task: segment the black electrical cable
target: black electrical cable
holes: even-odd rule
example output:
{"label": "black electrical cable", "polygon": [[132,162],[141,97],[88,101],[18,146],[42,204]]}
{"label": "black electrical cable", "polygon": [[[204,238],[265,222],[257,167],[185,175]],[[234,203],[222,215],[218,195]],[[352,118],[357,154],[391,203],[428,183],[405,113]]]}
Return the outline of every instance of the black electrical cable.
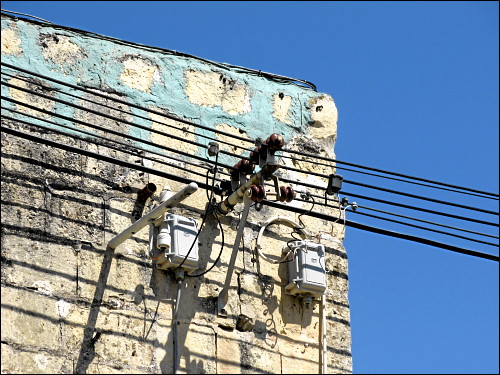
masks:
{"label": "black electrical cable", "polygon": [[220,259],[225,245],[224,234],[224,232],[220,219],[216,218],[221,232],[222,239],[221,237],[221,248],[217,257],[211,267],[201,273],[192,275],[190,274],[186,274],[187,277],[199,277],[204,275],[209,272],[216,266]]}
{"label": "black electrical cable", "polygon": [[[434,214],[472,222],[498,227],[497,223],[490,222],[463,216],[446,213],[414,206],[399,203],[380,199],[357,194],[351,193],[341,190],[341,193],[344,195],[354,197],[361,198],[386,204],[415,210]],[[299,182],[281,177],[280,178],[281,181],[303,186],[315,189],[320,189],[325,190],[326,188],[315,185],[310,184],[305,182]]]}
{"label": "black electrical cable", "polygon": [[[221,239],[221,247],[218,255],[211,267],[204,271],[198,274],[186,274],[186,276],[191,277],[199,277],[204,275],[212,270],[216,266],[220,259],[222,255],[225,244],[224,235],[224,231],[220,219],[216,217],[221,233],[222,238]],[[218,154],[217,152],[215,163],[213,170],[214,170],[214,174],[210,196],[207,196],[209,204],[207,208],[207,212],[212,211],[214,207],[212,199],[214,192],[214,183],[217,171]],[[189,254],[188,252],[185,259],[186,259]],[[205,191],[208,193],[208,190]],[[207,177],[208,179],[208,172]],[[207,184],[208,186],[208,181]]]}
{"label": "black electrical cable", "polygon": [[[45,144],[49,146],[62,149],[128,168],[141,171],[187,184],[193,181],[189,179],[167,173],[143,166],[123,161],[71,146],[52,141],[2,126],[0,129],[6,133],[38,143]],[[472,256],[499,262],[499,257],[494,255],[479,252],[423,238],[370,226],[363,224],[347,220],[343,220],[345,225],[358,229],[393,237],[407,240]],[[307,214],[308,211],[291,205],[286,206],[278,203],[267,201],[262,201],[266,205],[276,208],[294,212]],[[309,212],[310,216],[330,221],[339,219],[326,214],[315,212]],[[201,188],[208,189],[212,188],[201,182],[195,181]]]}
{"label": "black electrical cable", "polygon": [[[27,125],[42,129],[47,130],[60,135],[72,137],[79,140],[89,143],[101,146],[108,148],[131,155],[154,161],[186,172],[192,173],[199,176],[204,176],[204,174],[185,168],[175,164],[170,163],[143,155],[139,155],[135,152],[124,149],[105,143],[100,143],[87,138],[80,137],[76,135],[67,133],[41,125],[33,123],[23,120],[3,115],[3,118],[9,120],[23,123]],[[105,138],[81,130],[80,132],[84,133],[89,134],[94,137],[101,138]],[[62,125],[54,123],[50,121],[42,120],[60,126],[73,130],[72,128]],[[114,141],[114,142],[125,146],[130,146],[118,141]]]}
{"label": "black electrical cable", "polygon": [[[473,234],[497,239],[500,237],[492,235],[451,226],[429,221],[415,218],[410,216],[402,215],[382,210],[375,209],[360,205],[358,207],[390,215],[404,218],[416,221],[447,228],[463,232],[467,232]],[[318,203],[319,205],[330,208],[339,209],[340,207],[330,205],[326,203]],[[438,233],[449,234],[447,235],[468,239],[474,241],[476,241],[467,237],[458,236],[447,232],[440,232]],[[307,192],[307,196],[311,198],[317,197],[318,199],[323,197]],[[388,219],[386,220],[405,225],[413,226],[407,223]],[[307,199],[294,198],[295,200],[300,202],[309,203]],[[435,230],[428,228],[422,227],[418,227],[424,230],[435,231]],[[385,221],[385,217],[373,216],[374,217]],[[496,246],[499,246],[495,244],[487,243]],[[265,185],[272,186],[274,185],[266,184]]]}
{"label": "black electrical cable", "polygon": [[[142,129],[150,132],[155,133],[178,140],[182,142],[186,142],[201,148],[205,148],[207,145],[194,141],[178,136],[171,134],[165,133],[161,131],[128,121],[105,113],[87,108],[79,105],[43,94],[38,92],[5,82],[2,82],[3,85],[14,88],[18,90],[22,91],[63,104],[67,105],[74,108],[94,114],[103,117],[110,119],[114,121],[118,122]],[[242,158],[242,156],[225,150],[220,150],[221,153],[237,158]],[[2,99],[8,99],[7,97],[1,96]],[[9,99],[12,101],[15,101],[13,99]]]}
{"label": "black electrical cable", "polygon": [[[66,116],[31,105],[8,97],[0,96],[0,98],[31,109],[75,123],[87,126],[113,134],[122,137],[155,147],[164,149],[170,152],[172,152],[205,162],[208,160],[205,158],[176,149],[170,148],[166,146],[162,145],[140,138],[132,136],[128,134],[118,132],[111,129],[106,128],[83,121]],[[229,166],[225,166],[228,168],[233,168]]]}
{"label": "black electrical cable", "polygon": [[[498,216],[500,213],[475,207],[474,207],[436,199],[413,194],[408,193],[385,188],[371,185],[343,179],[343,183],[351,184],[368,188],[382,191],[413,198],[441,204],[480,212],[484,213]],[[317,172],[309,171],[308,170],[308,174],[328,179],[328,176]],[[286,166],[282,166],[281,169],[288,170],[296,172],[303,172],[302,170],[295,168]]]}
{"label": "black electrical cable", "polygon": [[25,133],[5,126],[1,126],[1,131],[22,138],[29,140],[36,143],[39,143],[89,157],[116,165],[140,171],[179,182],[188,184],[191,182],[195,182],[200,187],[206,189],[211,188],[201,181],[196,181],[173,174],[147,167],[136,163],[132,163],[115,158],[99,154],[91,151],[85,150],[69,145],[49,140],[39,136]]}
{"label": "black electrical cable", "polygon": [[[191,140],[170,134],[168,136],[166,133],[141,125],[125,120],[117,118],[117,117],[94,110],[43,94],[39,93],[35,91],[5,82],[2,82],[4,85],[42,97],[51,100],[82,110],[123,123],[166,136],[201,147],[206,146]],[[429,201],[441,204],[458,207],[494,215],[498,215],[500,213],[473,207],[435,199],[397,191],[393,190],[355,182],[346,180],[344,182],[379,190],[389,192],[396,194]],[[301,170],[291,167],[284,166],[281,168],[288,170],[299,172],[303,172]],[[222,154],[223,153],[237,158],[241,156],[230,152],[221,150]],[[309,171],[310,174],[326,178],[329,176],[318,173]]]}
{"label": "black electrical cable", "polygon": [[[478,232],[472,231],[462,228],[455,227],[442,224],[425,220],[415,218],[410,216],[402,215],[382,210],[371,208],[358,204],[358,207],[361,208],[378,212],[390,215],[404,218],[412,220],[426,223],[447,228],[452,229],[459,231],[463,231],[478,235],[494,238],[498,238],[500,237]],[[326,207],[338,209],[340,207],[333,206],[326,203],[318,203],[321,205]],[[311,197],[322,198],[321,196],[313,194],[307,191],[307,195]],[[307,199],[294,198],[295,200],[300,201],[307,203]]]}
{"label": "black electrical cable", "polygon": [[[80,128],[75,128],[65,125],[46,119],[37,117],[28,113],[24,113],[13,109],[2,106],[0,108],[20,115],[25,116],[41,121],[52,124],[59,127],[65,128],[69,130],[82,133],[92,137],[98,138],[104,141],[115,143],[128,147],[132,147],[137,150],[144,153],[149,153],[157,155],[161,157],[165,157],[165,155],[155,151],[151,150],[147,150],[137,146],[133,146],[124,142],[119,141],[108,138],[97,134],[86,131]],[[210,169],[208,166],[197,164],[184,159],[180,159],[170,155],[169,156],[171,159],[191,165],[199,168]],[[176,167],[176,165],[157,159],[149,158],[151,160],[167,165]],[[18,118],[9,118],[12,120],[18,120]],[[100,127],[101,130],[105,130],[105,128]],[[50,130],[55,130],[52,128],[46,128]],[[34,126],[39,126],[34,124],[30,124]],[[68,133],[64,134],[68,136]],[[148,158],[147,156],[143,157]]]}
{"label": "black electrical cable", "polygon": [[[181,263],[170,271],[174,271],[181,267],[184,264],[191,252],[197,242],[197,240],[201,232],[209,212],[211,212],[213,208],[212,204],[213,194],[214,196],[215,174],[216,172],[214,172],[214,179],[212,180],[210,197],[209,198],[207,208],[205,211],[200,227],[187,253]],[[214,170],[216,171],[217,169],[218,154],[217,152]]]}
{"label": "black electrical cable", "polygon": [[[144,149],[134,145],[134,146],[115,140],[85,131],[78,128],[74,128],[64,125],[45,119],[39,118],[30,114],[21,112],[13,109],[1,106],[2,109],[45,122],[74,131],[86,134],[92,137],[100,138],[108,142],[116,143],[139,150],[145,153],[149,153],[164,157],[166,155],[153,151]],[[118,135],[122,135],[126,138],[134,140],[168,150],[172,152],[179,152],[179,151],[163,146],[159,145],[137,138],[119,133],[102,127],[78,120],[73,121],[83,125],[91,127]],[[180,159],[168,154],[168,158],[199,168],[210,170],[211,168],[205,165],[196,164],[185,159]],[[56,113],[39,109],[35,107],[18,102],[20,104],[44,113],[51,114],[57,117],[61,117],[65,119],[70,119],[63,116],[61,116]],[[182,169],[184,169],[174,164],[170,164],[161,160],[149,158],[150,159],[160,163]],[[207,163],[207,159],[189,154],[180,152],[183,155],[195,158]],[[10,118],[7,116],[3,116],[14,121],[22,121],[16,118]],[[33,123],[24,122],[29,125],[36,126],[40,126]],[[219,163],[219,165],[224,166],[229,169],[233,168]],[[219,172],[225,175],[229,176],[229,173]],[[62,134],[67,136],[70,134],[64,133]],[[222,182],[221,178],[216,181]],[[146,155],[140,157],[148,158]],[[50,130],[54,130],[56,129],[48,128]],[[11,99],[7,98],[5,99],[9,100]]]}
{"label": "black electrical cable", "polygon": [[[394,220],[382,218],[374,215],[364,214],[369,216],[383,220],[391,221],[400,224],[407,225],[426,230],[432,231],[449,235],[473,241],[479,242],[496,246],[496,245],[487,242],[470,239],[466,237],[455,235],[418,226]],[[45,129],[54,131],[59,134],[63,135],[67,135],[67,134],[39,125],[6,116],[3,117],[15,121],[17,120],[28,125],[38,127]],[[201,173],[195,172],[179,166],[158,160],[145,157],[147,159],[154,160],[169,166],[176,168],[199,175],[199,176],[203,176]],[[104,145],[105,147],[109,147],[118,151],[128,153],[137,156],[132,152],[127,151],[108,145]],[[71,130],[76,130],[76,129],[59,124],[53,122],[48,120],[42,120],[55,125],[60,126],[67,128]],[[80,130],[80,132],[93,136],[93,134]],[[28,114],[23,114],[36,119],[39,119]],[[399,216],[408,218],[410,217],[394,214],[392,215]],[[79,137],[75,137],[88,142],[90,140],[83,139]],[[436,225],[440,225],[440,224],[424,221],[425,222],[430,223]],[[449,227],[455,229],[460,230],[464,230],[464,229]],[[128,146],[128,145],[115,141],[116,142],[123,145]],[[409,218],[414,220],[421,221],[421,220],[413,218]],[[314,199],[313,204],[310,210],[311,212],[314,205]],[[105,137],[96,136],[94,137],[101,138]],[[303,215],[299,215],[299,219]],[[95,143],[91,141],[89,143]],[[209,171],[207,171],[207,177]],[[480,233],[484,236],[485,234]],[[13,111],[19,113],[21,112]],[[498,237],[490,236],[496,238]],[[478,232],[471,232],[474,233]],[[312,199],[312,194],[311,197]],[[333,206],[328,206],[331,207]],[[388,213],[391,214],[393,213]]]}
{"label": "black electrical cable", "polygon": [[[133,113],[107,104],[98,102],[87,98],[83,98],[77,95],[65,92],[57,88],[53,88],[48,86],[45,86],[38,82],[31,80],[27,78],[13,75],[5,72],[1,72],[1,74],[32,84],[35,84],[43,89],[57,92],[77,99],[82,101],[91,103],[119,112],[135,117],[139,118],[165,126],[174,129],[201,137],[210,140],[216,141],[220,143],[228,145],[232,147],[240,148],[246,151],[251,151],[251,150],[235,144],[206,135],[202,133],[197,133],[188,129],[183,128],[179,128],[171,124],[168,124],[164,122],[153,120],[152,118]],[[161,132],[162,135],[167,136],[171,136],[169,133]],[[111,100],[115,98],[107,97]]]}
{"label": "black electrical cable", "polygon": [[476,219],[475,218],[458,215],[428,209],[404,204],[380,199],[362,195],[348,192],[346,191],[341,191],[343,195],[370,200],[373,201],[390,205],[428,213],[457,219],[497,227],[500,225],[497,223]]}
{"label": "black electrical cable", "polygon": [[[133,47],[150,51],[160,51],[172,55],[190,58],[205,62],[211,65],[216,66],[225,70],[245,73],[255,75],[279,82],[293,84],[302,87],[308,86],[315,91],[317,91],[316,86],[312,83],[308,81],[261,71],[244,67],[232,65],[227,63],[222,63],[216,62],[185,53],[154,46],[150,46],[107,36],[83,30],[56,24],[49,22],[52,28],[72,31],[87,36],[91,36],[99,39],[113,42],[119,44]],[[39,24],[40,22],[32,20],[24,19],[35,24]],[[21,18],[23,17],[8,16],[14,18]],[[14,13],[4,9],[3,12],[7,12]]]}
{"label": "black electrical cable", "polygon": [[495,200],[499,200],[499,197],[494,197],[486,196],[479,194],[446,188],[439,186],[435,186],[431,185],[408,180],[405,180],[398,178],[362,171],[344,167],[341,167],[337,165],[333,166],[329,164],[291,157],[291,156],[280,155],[281,158],[285,159],[289,159],[293,161],[304,162],[319,166],[325,166],[337,170],[343,170],[370,176],[396,181],[422,186],[430,188],[458,193],[472,196],[476,196],[482,198]]}
{"label": "black electrical cable", "polygon": [[[19,76],[15,76],[6,72],[2,72],[2,74],[31,83],[33,83],[45,88],[59,92],[63,94],[83,100],[118,111],[150,121],[153,119],[115,108],[108,105],[87,99],[83,99],[75,95],[67,93],[59,89],[44,86],[37,82]],[[441,187],[418,183],[413,181],[409,181],[386,176],[378,175],[363,171],[358,171],[343,167],[336,166],[335,168],[378,177],[415,184],[423,186],[465,194],[491,199],[498,199],[491,197],[486,197],[481,195],[449,189]],[[218,140],[203,134],[198,134],[187,129],[181,129],[169,124],[158,122],[160,124],[179,130],[193,134],[212,140]],[[107,99],[125,104],[127,102],[102,94],[97,94],[92,91],[84,89],[78,86],[74,86],[74,88],[98,95]],[[304,162],[331,167],[333,167],[327,164],[300,159],[287,156],[281,156],[281,157]],[[249,149],[221,140],[218,141],[247,151],[252,151]],[[33,72],[30,72],[29,74],[41,76],[47,79],[49,78]],[[360,184],[347,180],[343,181],[347,183]],[[318,176],[327,178],[328,176],[318,174]],[[68,85],[73,87],[73,85],[66,84],[61,81],[60,84]],[[165,117],[172,118],[171,116],[165,115]],[[294,170],[286,166],[285,168],[292,170]],[[200,127],[199,123],[194,126]],[[373,188],[378,188],[371,186],[367,186]],[[26,69],[22,71],[28,72]],[[52,80],[57,82],[57,80],[52,79]],[[6,64],[4,65],[8,66],[10,65]]]}
{"label": "black electrical cable", "polygon": [[368,210],[382,213],[390,215],[409,219],[430,224],[460,231],[487,237],[499,239],[500,237],[492,235],[474,231],[468,230],[463,228],[459,228],[442,224],[429,221],[415,218],[386,211],[368,207],[363,205],[358,205],[358,207],[364,209]]}
{"label": "black electrical cable", "polygon": [[[491,254],[483,253],[472,250],[459,247],[435,241],[403,233],[392,231],[363,224],[348,220],[341,219],[345,225],[358,229],[392,237],[408,240],[414,242],[425,244],[433,247],[440,248],[468,255],[499,262],[499,257]],[[263,201],[262,203],[270,207],[298,213],[303,213],[307,214],[307,210],[302,209],[291,205],[286,206],[277,202],[267,201]],[[313,212],[308,214],[310,216],[329,221],[339,220],[338,218],[325,214],[317,212]]]}
{"label": "black electrical cable", "polygon": [[[237,135],[219,131],[214,130],[185,120],[174,116],[170,116],[161,112],[155,111],[123,101],[98,93],[73,85],[48,77],[20,68],[14,66],[9,64],[2,63],[2,65],[25,72],[29,74],[35,75],[76,89],[85,91],[90,93],[96,95],[112,100],[131,106],[142,109],[149,112],[158,114],[158,115],[166,117],[175,119],[177,121],[183,122],[198,127],[212,131],[245,141],[250,142],[254,141]],[[443,185],[443,183],[433,181],[404,175],[397,173],[390,172],[363,166],[351,163],[344,162],[333,159],[322,157],[318,155],[303,153],[293,150],[283,150],[287,152],[297,153],[305,156],[309,156],[322,159],[354,166],[378,171],[383,173],[399,175],[408,178],[412,178],[421,180],[436,184],[440,184]],[[480,192],[481,193],[490,195],[499,196],[493,194],[456,186],[454,185],[444,184],[445,186],[449,186],[470,191]],[[231,153],[231,157],[232,156],[240,157],[239,156]],[[391,178],[386,176],[377,176],[384,178]],[[363,173],[362,171],[358,171],[350,170],[356,172]],[[340,169],[342,167],[336,167]],[[459,191],[453,190],[451,190],[457,192]],[[404,181],[407,182],[412,182],[410,181]],[[316,162],[315,164],[320,164]]]}
{"label": "black electrical cable", "polygon": [[[464,239],[470,241],[484,244],[496,247],[499,247],[499,244],[495,243],[488,242],[467,237],[452,233],[442,231],[409,223],[404,222],[366,213],[357,211],[358,210],[353,210],[352,213],[358,214],[378,219],[416,228],[424,230],[442,234],[458,238]],[[338,208],[330,205],[319,203],[321,206],[333,208],[337,209]],[[297,201],[308,202],[304,200],[296,198]],[[427,222],[432,224],[439,225],[438,223]],[[408,218],[415,220],[419,220],[409,217]],[[458,228],[449,227],[458,230]],[[489,236],[495,238],[499,237]],[[403,216],[401,215],[395,215],[398,216]],[[481,234],[487,236],[489,235]]]}
{"label": "black electrical cable", "polygon": [[492,246],[499,247],[499,243],[493,243],[485,241],[474,239],[459,235],[430,228],[428,228],[421,226],[409,223],[401,222],[402,221],[386,218],[384,218],[379,216],[357,211],[358,210],[353,210],[352,213],[370,217],[399,224],[408,226],[424,230],[442,234],[459,238],[467,240]]}
{"label": "black electrical cable", "polygon": [[[415,218],[410,216],[402,215],[382,210],[372,208],[362,205],[358,205],[358,207],[364,209],[382,213],[389,215],[400,217],[416,221],[447,228],[463,232],[467,232],[473,234],[498,239],[500,236],[496,236],[479,232],[469,230],[462,228],[455,227],[434,222]],[[319,203],[319,205],[330,208],[338,209],[339,207],[334,206],[327,204]],[[307,200],[296,198],[295,200],[307,203]],[[316,195],[308,193],[312,197],[320,197]]]}
{"label": "black electrical cable", "polygon": [[2,62],[0,62],[1,65],[29,74],[39,77],[52,82],[95,95],[107,99],[112,100],[118,103],[122,104],[154,114],[200,128],[206,130],[227,136],[236,139],[254,144],[254,140],[219,130],[215,130],[207,126],[204,126],[182,118],[169,114],[164,113],[132,103],[116,98],[112,98],[107,95],[97,92],[75,85],[62,81],[37,73]]}
{"label": "black electrical cable", "polygon": [[428,201],[445,205],[452,206],[465,209],[472,210],[480,212],[497,216],[500,214],[499,212],[492,211],[460,204],[455,203],[421,196],[407,193],[385,188],[375,186],[367,184],[356,182],[344,179],[343,182],[350,184],[369,188],[400,195],[409,197]]}
{"label": "black electrical cable", "polygon": [[[2,12],[10,13],[14,14],[21,15],[36,19],[40,20],[46,23],[48,23],[52,25],[53,23],[44,19],[27,14],[23,13],[17,12],[1,9]],[[18,18],[17,16],[16,18]]]}
{"label": "black electrical cable", "polygon": [[473,192],[496,197],[500,196],[499,194],[492,193],[464,187],[449,184],[407,175],[395,172],[386,171],[384,170],[371,167],[364,166],[357,164],[341,161],[337,159],[329,158],[314,154],[288,149],[283,149],[280,151],[297,154],[302,156],[306,156],[337,163],[356,167],[370,170],[378,172],[397,176],[440,185]]}

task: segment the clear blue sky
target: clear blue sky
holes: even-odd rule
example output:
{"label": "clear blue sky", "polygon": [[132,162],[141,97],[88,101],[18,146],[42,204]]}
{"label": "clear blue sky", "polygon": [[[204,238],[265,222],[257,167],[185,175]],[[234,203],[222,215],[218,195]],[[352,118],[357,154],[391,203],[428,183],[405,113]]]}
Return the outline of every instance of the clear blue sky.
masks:
{"label": "clear blue sky", "polygon": [[[339,110],[337,157],[341,160],[495,193],[499,192],[499,2],[300,2],[94,2],[2,1],[2,9],[27,13],[56,23],[134,42],[176,50],[211,60],[308,80],[333,97]],[[345,245],[348,253],[353,365],[355,373],[499,373],[499,263],[347,227]],[[497,201],[432,189],[342,171],[344,178],[450,201],[498,211]],[[348,213],[348,219],[496,255],[497,248]],[[499,223],[497,217],[349,185],[350,192]],[[498,229],[354,198],[358,204],[499,236]]]}

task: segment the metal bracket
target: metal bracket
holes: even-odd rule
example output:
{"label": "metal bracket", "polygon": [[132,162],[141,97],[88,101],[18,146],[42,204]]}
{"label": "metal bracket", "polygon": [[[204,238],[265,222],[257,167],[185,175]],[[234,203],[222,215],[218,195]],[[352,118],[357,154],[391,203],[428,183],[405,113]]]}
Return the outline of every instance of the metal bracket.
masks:
{"label": "metal bracket", "polygon": [[239,179],[231,179],[231,188],[233,192],[240,186],[244,184],[248,181],[248,179],[244,173],[240,172],[239,171],[238,178]]}

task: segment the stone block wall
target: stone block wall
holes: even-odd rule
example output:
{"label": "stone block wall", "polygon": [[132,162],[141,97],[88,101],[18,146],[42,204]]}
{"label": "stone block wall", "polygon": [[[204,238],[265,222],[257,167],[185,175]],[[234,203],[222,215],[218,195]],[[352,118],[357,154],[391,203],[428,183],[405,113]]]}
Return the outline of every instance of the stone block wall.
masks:
{"label": "stone block wall", "polygon": [[[173,311],[178,287],[172,272],[158,270],[149,255],[149,231],[146,227],[113,251],[106,246],[109,240],[151,209],[164,185],[175,193],[186,184],[160,175],[101,161],[89,156],[30,140],[2,131],[1,330],[2,342],[1,373],[173,373],[174,344]],[[246,157],[252,145],[229,135],[233,134],[258,140],[280,132],[290,148],[332,157],[336,136],[337,110],[331,97],[304,85],[257,74],[252,71],[64,27],[2,15],[2,62],[27,71],[2,66],[2,126],[69,146],[203,183],[206,170],[198,159],[206,158],[207,135],[220,141],[221,150]],[[339,224],[263,205],[262,209],[251,208],[230,285],[226,318],[217,315],[217,298],[223,286],[243,207],[241,203],[221,220],[222,232],[215,218],[208,216],[199,237],[200,271],[212,266],[224,242],[220,263],[206,275],[182,280],[177,329],[180,373],[321,373],[322,366],[320,305],[316,302],[307,310],[298,298],[286,294],[284,288],[288,283],[287,264],[271,264],[256,256],[255,240],[262,224],[277,214],[304,225],[326,247],[327,287],[326,295],[327,361],[329,373],[352,373],[350,345],[347,257],[342,245],[343,229]],[[333,174],[335,164],[316,165],[303,160],[282,159],[282,163],[301,171],[277,170],[280,177],[324,187],[327,181],[309,173]],[[293,229],[285,225],[271,225],[263,234],[263,252],[278,258]],[[206,190],[200,189],[169,212],[194,218],[200,227],[207,202]],[[137,192],[150,182],[159,188],[147,207],[138,207]],[[237,328],[240,313],[252,319],[253,325],[248,332]],[[222,153],[219,162],[233,165],[240,159]],[[35,73],[77,86],[70,88],[29,73]],[[286,205],[310,209],[311,202],[293,201]],[[314,207],[319,211],[338,217],[338,210]],[[104,94],[106,98],[79,91],[78,87]],[[92,135],[108,137],[107,141],[96,142]],[[113,140],[122,142],[118,148],[107,147]],[[87,124],[96,124],[108,130],[98,129]],[[74,128],[59,128],[57,123]]]}

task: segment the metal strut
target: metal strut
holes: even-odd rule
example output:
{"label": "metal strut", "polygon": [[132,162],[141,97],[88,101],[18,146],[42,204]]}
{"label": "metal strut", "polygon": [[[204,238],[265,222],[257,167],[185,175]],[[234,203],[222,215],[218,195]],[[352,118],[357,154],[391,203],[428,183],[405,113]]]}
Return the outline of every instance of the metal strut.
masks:
{"label": "metal strut", "polygon": [[251,193],[248,188],[244,195],[243,200],[244,206],[239,224],[237,233],[234,244],[233,249],[227,271],[226,278],[223,288],[219,294],[218,299],[218,316],[227,317],[227,312],[225,308],[228,300],[228,291],[234,269],[239,247],[245,228],[249,210],[253,201],[251,199]]}

